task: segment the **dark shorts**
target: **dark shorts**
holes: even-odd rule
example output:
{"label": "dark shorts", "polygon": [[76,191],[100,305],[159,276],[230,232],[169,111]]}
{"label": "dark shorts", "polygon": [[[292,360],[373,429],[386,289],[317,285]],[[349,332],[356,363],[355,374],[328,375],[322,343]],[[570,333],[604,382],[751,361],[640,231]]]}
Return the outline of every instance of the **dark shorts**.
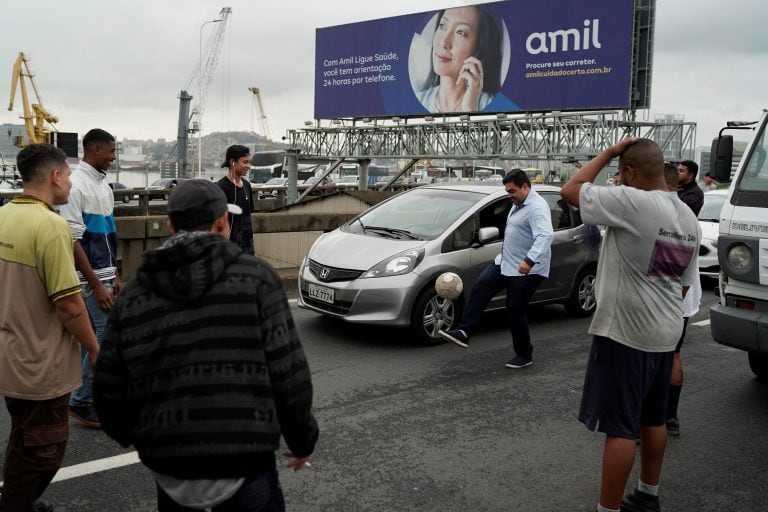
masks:
{"label": "dark shorts", "polygon": [[588,362],[579,416],[579,420],[590,430],[597,430],[609,436],[634,439],[639,425],[648,426],[660,426],[666,423],[668,389],[674,352],[645,352],[635,349],[601,336],[594,336]]}
{"label": "dark shorts", "polygon": [[683,329],[679,340],[677,344],[675,349],[675,353],[680,353],[685,337],[687,328],[688,320],[689,322],[689,317],[684,317],[683,320]]}

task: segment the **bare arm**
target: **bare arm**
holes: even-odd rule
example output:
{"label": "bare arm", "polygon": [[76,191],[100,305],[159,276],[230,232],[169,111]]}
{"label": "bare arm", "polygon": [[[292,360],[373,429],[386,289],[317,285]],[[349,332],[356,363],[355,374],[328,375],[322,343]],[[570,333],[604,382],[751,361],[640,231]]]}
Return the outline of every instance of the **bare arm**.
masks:
{"label": "bare arm", "polygon": [[94,332],[92,328],[85,304],[80,293],[77,293],[58,300],[54,303],[57,315],[64,326],[89,353],[89,357],[92,367],[95,367],[97,357],[99,350],[99,346]]}
{"label": "bare arm", "polygon": [[576,207],[579,207],[579,195],[581,187],[584,183],[592,183],[602,169],[608,165],[613,158],[620,156],[627,147],[635,143],[638,139],[634,137],[623,139],[623,140],[605,150],[592,159],[574,174],[566,184],[561,188],[561,195],[566,202]]}
{"label": "bare arm", "polygon": [[108,312],[112,307],[114,303],[114,295],[98,278],[95,274],[85,253],[79,240],[74,240],[74,258],[76,267],[83,275],[93,291],[95,297],[101,309]]}

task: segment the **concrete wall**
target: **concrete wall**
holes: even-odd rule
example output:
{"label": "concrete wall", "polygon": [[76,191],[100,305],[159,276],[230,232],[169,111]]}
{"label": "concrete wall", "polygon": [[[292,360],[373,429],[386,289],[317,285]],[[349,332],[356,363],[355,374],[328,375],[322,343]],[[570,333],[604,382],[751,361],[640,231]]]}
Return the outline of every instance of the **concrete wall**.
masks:
{"label": "concrete wall", "polygon": [[[275,266],[286,268],[297,267],[314,240],[320,233],[334,229],[355,216],[358,212],[334,213],[306,213],[274,212],[251,214],[254,230],[260,238],[267,234],[280,234],[284,239],[262,239],[256,242],[257,252],[261,244],[266,252],[264,256],[275,261]],[[118,235],[118,256],[120,260],[123,280],[128,280],[134,277],[144,251],[156,248],[169,236],[166,216],[156,216],[126,217],[116,217],[116,224]]]}

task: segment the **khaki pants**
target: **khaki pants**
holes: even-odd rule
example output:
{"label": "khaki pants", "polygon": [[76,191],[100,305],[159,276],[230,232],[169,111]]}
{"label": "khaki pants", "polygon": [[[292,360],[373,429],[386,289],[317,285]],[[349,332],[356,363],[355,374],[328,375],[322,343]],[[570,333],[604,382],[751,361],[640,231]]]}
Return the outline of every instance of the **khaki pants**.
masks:
{"label": "khaki pants", "polygon": [[70,394],[48,400],[34,401],[5,397],[6,405],[11,418],[11,430],[5,454],[5,461],[3,471],[4,486],[2,498],[2,512],[33,512],[35,500],[40,497],[55,475],[63,461],[68,435],[68,407]]}

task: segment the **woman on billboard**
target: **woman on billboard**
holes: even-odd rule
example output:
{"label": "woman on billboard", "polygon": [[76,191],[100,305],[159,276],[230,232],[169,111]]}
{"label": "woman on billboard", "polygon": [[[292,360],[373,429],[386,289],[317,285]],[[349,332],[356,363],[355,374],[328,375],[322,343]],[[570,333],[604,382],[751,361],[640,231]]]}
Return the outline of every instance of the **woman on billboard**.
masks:
{"label": "woman on billboard", "polygon": [[501,87],[502,33],[499,19],[483,7],[478,5],[445,9],[438,13],[435,31],[432,39],[431,66],[426,82],[426,87],[416,93],[419,100],[428,111],[445,113],[481,111],[488,106]]}

